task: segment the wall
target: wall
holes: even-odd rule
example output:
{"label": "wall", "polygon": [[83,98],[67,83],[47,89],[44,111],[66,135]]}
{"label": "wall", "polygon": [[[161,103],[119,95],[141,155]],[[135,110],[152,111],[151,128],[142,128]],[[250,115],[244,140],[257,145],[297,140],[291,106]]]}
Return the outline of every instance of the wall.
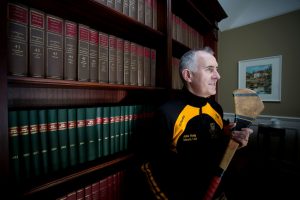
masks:
{"label": "wall", "polygon": [[275,116],[296,118],[300,118],[300,43],[300,28],[299,24],[300,20],[300,10],[283,15],[227,31],[219,32],[218,53],[219,69],[221,76],[218,87],[218,100],[223,107],[225,113],[234,113],[232,91],[238,87],[238,61],[271,56],[282,55],[282,69],[281,102],[264,102],[265,108],[262,115],[273,117]]}

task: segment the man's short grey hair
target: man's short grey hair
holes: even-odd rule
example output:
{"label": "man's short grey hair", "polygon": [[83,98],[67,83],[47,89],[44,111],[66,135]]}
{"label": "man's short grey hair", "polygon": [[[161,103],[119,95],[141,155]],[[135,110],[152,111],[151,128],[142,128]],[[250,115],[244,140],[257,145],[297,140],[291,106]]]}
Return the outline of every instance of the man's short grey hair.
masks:
{"label": "man's short grey hair", "polygon": [[188,69],[192,71],[195,71],[197,67],[196,58],[196,54],[199,52],[206,52],[210,54],[214,55],[214,53],[212,49],[210,47],[206,46],[206,47],[200,49],[196,49],[190,50],[183,55],[180,60],[179,67],[179,73],[182,80],[183,82],[184,80],[182,76],[182,72],[184,69]]}

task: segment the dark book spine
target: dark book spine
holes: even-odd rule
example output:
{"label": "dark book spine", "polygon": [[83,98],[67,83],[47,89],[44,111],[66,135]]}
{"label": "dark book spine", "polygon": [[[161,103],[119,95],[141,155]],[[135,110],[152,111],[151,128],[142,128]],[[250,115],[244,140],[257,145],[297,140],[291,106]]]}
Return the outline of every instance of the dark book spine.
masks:
{"label": "dark book spine", "polygon": [[150,60],[151,64],[151,86],[154,87],[156,86],[156,51],[155,49],[151,49],[151,62]]}
{"label": "dark book spine", "polygon": [[31,157],[30,148],[31,144],[30,144],[29,125],[29,114],[27,110],[22,110],[18,112],[18,117],[20,132],[21,149],[21,153],[22,157],[21,156],[21,161],[23,172],[24,179],[29,179],[31,174],[30,175],[31,167]]}
{"label": "dark book spine", "polygon": [[124,83],[124,40],[121,38],[117,38],[117,84],[119,84],[123,85]]}
{"label": "dark book spine", "polygon": [[114,141],[115,145],[114,146],[114,153],[118,153],[120,150],[120,119],[121,111],[120,106],[115,106],[114,108],[115,112],[115,116],[114,119],[115,117],[114,124],[115,134]]}
{"label": "dark book spine", "polygon": [[89,70],[90,72],[89,65],[89,27],[85,25],[81,24],[79,24],[78,29],[78,64],[77,62],[78,68],[78,80],[80,81],[84,81],[88,82],[90,78],[89,75]]}
{"label": "dark book spine", "polygon": [[90,76],[90,82],[98,82],[98,52],[99,40],[98,31],[94,30],[95,29],[90,29],[89,36],[89,58]]}
{"label": "dark book spine", "polygon": [[130,83],[130,62],[131,58],[130,47],[130,41],[124,40],[124,65],[123,63],[124,67],[124,85],[129,85]]}
{"label": "dark book spine", "polygon": [[38,111],[36,110],[30,110],[29,113],[29,128],[31,143],[32,165],[33,175],[35,176],[39,176],[41,173],[41,167],[40,162],[41,164],[40,155],[41,157],[40,150],[39,136],[38,127]]}
{"label": "dark book spine", "polygon": [[61,108],[63,109],[58,109],[58,136],[59,140],[60,158],[61,168],[64,169],[68,167],[69,165],[69,160],[68,139],[67,120],[67,109],[65,109]]}
{"label": "dark book spine", "polygon": [[81,188],[77,190],[76,193],[76,200],[84,200],[84,190],[85,189]]}
{"label": "dark book spine", "polygon": [[103,156],[106,156],[110,154],[110,123],[110,107],[106,106],[107,107],[103,107]]}
{"label": "dark book spine", "polygon": [[138,86],[137,85],[138,74],[137,65],[137,44],[132,42],[131,41],[130,48],[130,56],[131,54],[130,59],[130,85]]}
{"label": "dark book spine", "polygon": [[46,17],[46,76],[47,78],[58,79],[63,79],[63,21],[61,18],[47,14]]}
{"label": "dark book spine", "polygon": [[77,150],[78,150],[77,143],[76,134],[77,126],[76,113],[76,109],[74,108],[70,108],[67,110],[68,120],[68,139],[69,149],[68,147],[69,153],[70,165],[73,166],[74,166],[78,163]]}
{"label": "dark book spine", "polygon": [[144,76],[143,74],[144,78],[144,86],[148,86],[147,87],[151,86],[151,70],[150,53],[150,49],[146,47],[144,47]]}
{"label": "dark book spine", "polygon": [[110,108],[109,123],[109,132],[110,148],[110,154],[114,154],[115,152],[115,121],[116,111],[115,106],[111,106]]}
{"label": "dark book spine", "polygon": [[129,132],[129,105],[126,105],[125,108],[124,126],[124,150],[127,150],[128,148]]}
{"label": "dark book spine", "polygon": [[84,187],[84,190],[85,198],[83,199],[88,200],[92,200],[92,189],[91,185],[88,185]]}
{"label": "dark book spine", "polygon": [[100,83],[108,83],[109,72],[108,67],[108,61],[109,55],[108,48],[109,44],[108,39],[108,34],[102,33],[104,32],[99,32],[99,54],[98,71],[98,78]]}
{"label": "dark book spine", "polygon": [[12,178],[13,176],[15,182],[18,183],[20,183],[21,178],[20,167],[20,144],[18,120],[18,111],[9,111],[8,120],[9,141],[9,142],[10,162],[12,170]]}
{"label": "dark book spine", "polygon": [[124,149],[124,145],[125,129],[125,106],[121,106],[120,109],[120,119],[119,121],[120,125],[119,123],[120,137],[120,151],[123,151]]}
{"label": "dark book spine", "polygon": [[97,157],[97,148],[98,146],[96,141],[97,141],[96,123],[96,108],[94,107],[89,107],[91,108],[86,108],[86,117],[85,115],[86,121],[86,126],[87,144],[87,159],[88,161],[95,160]]}
{"label": "dark book spine", "polygon": [[64,79],[67,80],[77,80],[77,34],[77,23],[71,21],[65,20],[64,23]]}
{"label": "dark book spine", "polygon": [[30,8],[29,17],[29,76],[36,77],[44,77],[45,73],[45,66],[44,68],[45,62],[45,16],[44,12]]}
{"label": "dark book spine", "polygon": [[137,45],[137,70],[138,78],[137,82],[138,86],[143,86],[144,84],[144,55],[143,46],[139,45]]}
{"label": "dark book spine", "polygon": [[100,184],[98,180],[97,182],[93,183],[92,184],[92,199],[96,200],[100,199],[100,188],[99,184]]}
{"label": "dark book spine", "polygon": [[152,0],[152,28],[156,30],[157,30],[157,0]]}
{"label": "dark book spine", "polygon": [[48,121],[47,126],[49,142],[50,158],[50,163],[51,169],[52,171],[56,171],[59,170],[60,166],[60,162],[59,153],[60,155],[59,148],[58,129],[58,125],[57,110],[55,109],[49,109],[47,113],[48,117]]}
{"label": "dark book spine", "polygon": [[18,4],[8,3],[8,41],[8,73],[12,75],[21,76],[27,76],[28,72],[28,7]]}
{"label": "dark book spine", "polygon": [[114,84],[118,83],[117,82],[117,68],[116,64],[117,60],[117,40],[115,36],[111,35],[109,35],[109,83]]}
{"label": "dark book spine", "polygon": [[86,162],[87,158],[86,157],[86,123],[85,116],[86,116],[85,112],[85,108],[77,108],[77,133],[78,151],[79,163],[83,163]]}
{"label": "dark book spine", "polygon": [[99,158],[103,156],[103,108],[101,107],[97,107],[96,110],[96,124],[97,138],[97,142],[98,156]]}
{"label": "dark book spine", "polygon": [[47,111],[45,110],[39,110],[38,113],[39,125],[38,132],[39,130],[40,142],[41,161],[41,170],[43,174],[48,174],[49,168],[49,161],[48,150],[49,144],[47,126]]}

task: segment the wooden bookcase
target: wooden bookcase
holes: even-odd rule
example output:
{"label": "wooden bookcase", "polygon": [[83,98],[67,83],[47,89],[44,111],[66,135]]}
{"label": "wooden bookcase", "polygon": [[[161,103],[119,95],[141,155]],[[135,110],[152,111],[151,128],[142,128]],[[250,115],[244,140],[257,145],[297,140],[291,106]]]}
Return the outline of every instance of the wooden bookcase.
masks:
{"label": "wooden bookcase", "polygon": [[[10,180],[10,175],[8,124],[8,110],[13,109],[21,109],[75,106],[90,106],[100,104],[145,103],[150,103],[162,101],[167,98],[171,98],[173,92],[171,88],[172,81],[171,72],[172,56],[179,57],[190,48],[172,39],[172,12],[180,17],[203,36],[203,45],[211,46],[217,52],[217,23],[227,16],[217,0],[157,0],[157,31],[113,9],[92,0],[32,0],[16,1],[28,6],[62,18],[85,24],[96,29],[151,48],[156,49],[156,87],[143,87],[83,82],[12,76],[8,75],[7,44],[7,0],[0,2],[0,49],[0,122],[0,185],[1,195],[29,199],[43,197],[56,198],[69,191],[77,185],[91,179],[96,174],[110,173],[114,170],[129,166],[134,158],[132,152],[123,153],[90,163],[57,175],[34,181],[26,185],[26,188],[17,188]],[[13,188],[16,192],[11,192]]]}

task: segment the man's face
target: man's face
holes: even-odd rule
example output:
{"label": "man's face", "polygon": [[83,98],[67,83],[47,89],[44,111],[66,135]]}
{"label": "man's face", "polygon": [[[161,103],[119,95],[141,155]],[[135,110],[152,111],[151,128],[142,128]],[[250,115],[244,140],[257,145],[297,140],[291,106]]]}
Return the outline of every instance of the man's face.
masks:
{"label": "man's face", "polygon": [[198,96],[204,97],[208,97],[216,94],[216,90],[217,82],[220,78],[220,76],[217,70],[218,64],[214,56],[208,53],[204,52],[199,52],[196,59],[197,64],[197,68],[195,72],[191,72],[191,79],[189,84],[191,92]]}

